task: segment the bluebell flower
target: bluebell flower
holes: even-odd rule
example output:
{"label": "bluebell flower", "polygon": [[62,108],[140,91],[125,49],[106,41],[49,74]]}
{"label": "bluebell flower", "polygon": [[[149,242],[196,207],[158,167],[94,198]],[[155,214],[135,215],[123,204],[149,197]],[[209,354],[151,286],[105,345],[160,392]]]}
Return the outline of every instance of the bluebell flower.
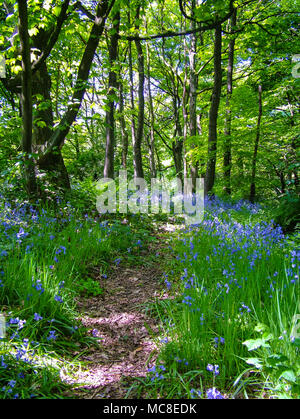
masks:
{"label": "bluebell flower", "polygon": [[41,280],[37,280],[35,284],[33,281],[32,287],[36,289],[38,292],[39,290],[41,295],[44,291],[45,291],[42,285],[42,284]]}
{"label": "bluebell flower", "polygon": [[242,305],[239,309],[241,315],[242,315],[244,314],[243,309],[247,311],[249,314],[251,311],[251,309],[243,303],[242,304]]}
{"label": "bluebell flower", "polygon": [[215,376],[219,375],[220,371],[219,373],[219,366],[217,365],[208,364],[206,368],[208,370],[206,371],[213,372],[214,376]]}
{"label": "bluebell flower", "polygon": [[4,362],[4,358],[5,359],[3,355],[1,355],[0,358],[0,363],[1,367],[6,369],[7,368],[7,364]]}
{"label": "bluebell flower", "polygon": [[16,237],[19,239],[27,237],[29,233],[25,232],[23,228],[20,228],[19,232],[16,234]]}
{"label": "bluebell flower", "polygon": [[197,390],[193,388],[190,391],[190,395],[192,399],[196,398],[196,397],[200,398],[202,394],[200,390]]}
{"label": "bluebell flower", "polygon": [[71,333],[73,334],[74,333],[78,330],[78,326],[73,326],[71,329]]}
{"label": "bluebell flower", "polygon": [[209,371],[212,372],[214,370],[214,366],[212,364],[208,364],[206,368],[208,372]]}
{"label": "bluebell flower", "polygon": [[55,340],[57,339],[56,332],[52,330],[52,331],[49,332],[49,337],[48,335],[47,340]]}
{"label": "bluebell flower", "polygon": [[21,330],[24,326],[24,325],[26,322],[26,320],[20,320],[18,316],[17,318],[11,318],[9,321],[9,325],[13,324],[17,324],[18,326],[18,330]]}
{"label": "bluebell flower", "polygon": [[16,381],[15,380],[11,380],[8,382],[8,386],[12,388],[16,385]]}
{"label": "bluebell flower", "polygon": [[172,285],[170,281],[167,279],[165,279],[165,283],[168,290],[170,290]]}
{"label": "bluebell flower", "polygon": [[60,295],[55,295],[54,300],[58,302],[63,303],[63,300]]}
{"label": "bluebell flower", "polygon": [[34,320],[37,321],[38,321],[43,319],[44,318],[37,313],[34,313]]}
{"label": "bluebell flower", "polygon": [[224,399],[224,398],[220,392],[214,387],[212,388],[211,388],[207,390],[206,395],[207,399]]}

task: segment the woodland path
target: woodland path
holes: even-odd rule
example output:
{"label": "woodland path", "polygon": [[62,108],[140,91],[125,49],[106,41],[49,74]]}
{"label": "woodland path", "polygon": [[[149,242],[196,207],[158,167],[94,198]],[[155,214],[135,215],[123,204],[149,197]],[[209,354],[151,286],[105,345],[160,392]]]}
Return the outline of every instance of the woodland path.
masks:
{"label": "woodland path", "polygon": [[[161,228],[155,236],[157,240],[149,243],[147,249],[141,256],[141,263],[136,266],[126,266],[126,264],[112,267],[111,272],[105,282],[101,279],[105,293],[99,296],[82,299],[78,302],[78,308],[82,315],[81,322],[99,338],[100,348],[91,348],[79,359],[87,364],[87,368],[78,375],[75,383],[75,398],[85,398],[124,399],[131,384],[138,377],[145,377],[148,369],[155,363],[157,351],[154,336],[159,334],[158,320],[146,312],[147,303],[153,303],[156,298],[165,298],[163,278],[163,265],[161,261],[167,257],[168,253],[166,238],[169,230],[174,230],[173,226],[168,225]],[[76,383],[82,385],[76,389]],[[129,398],[135,397],[130,393]],[[93,275],[97,278],[97,272]]]}

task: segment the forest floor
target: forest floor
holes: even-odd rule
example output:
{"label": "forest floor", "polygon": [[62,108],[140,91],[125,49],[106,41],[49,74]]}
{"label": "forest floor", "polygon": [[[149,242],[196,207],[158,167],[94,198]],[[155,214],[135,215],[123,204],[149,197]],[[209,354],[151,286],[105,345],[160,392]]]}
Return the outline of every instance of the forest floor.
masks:
{"label": "forest floor", "polygon": [[[75,388],[75,397],[90,399],[99,398],[124,399],[131,384],[139,377],[145,377],[149,367],[155,364],[157,350],[155,339],[159,332],[158,319],[152,316],[147,307],[152,304],[158,298],[166,298],[162,276],[163,265],[160,261],[168,257],[167,240],[169,231],[174,231],[176,227],[168,224],[160,227],[154,234],[156,239],[148,244],[147,249],[142,251],[140,261],[135,267],[125,263],[112,267],[109,277],[104,283],[100,276],[101,270],[96,267],[94,269],[94,277],[100,279],[105,292],[100,296],[81,299],[78,303],[78,309],[81,314],[81,321],[84,326],[92,330],[93,336],[99,337],[99,348],[91,347],[78,359],[88,367],[77,374],[76,380],[71,383]],[[129,398],[135,397],[133,393]]]}

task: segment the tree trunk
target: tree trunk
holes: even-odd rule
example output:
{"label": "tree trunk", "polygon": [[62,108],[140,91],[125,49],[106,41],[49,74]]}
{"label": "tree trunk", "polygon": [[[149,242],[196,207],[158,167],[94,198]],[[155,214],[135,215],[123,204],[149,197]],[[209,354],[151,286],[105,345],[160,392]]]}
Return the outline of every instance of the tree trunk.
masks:
{"label": "tree trunk", "polygon": [[[39,70],[33,75],[33,96],[36,107],[34,115],[33,140],[33,146],[36,152],[40,155],[42,155],[47,147],[52,135],[54,122],[53,119],[53,111],[51,97],[50,93],[51,89],[51,78],[49,75],[46,62],[43,62]],[[43,160],[39,161],[39,168],[47,172],[50,183],[57,187],[67,190],[70,189],[70,183],[69,178],[60,149],[49,154],[47,160]]]}
{"label": "tree trunk", "polygon": [[[184,39],[184,50],[185,66],[185,70],[183,86],[182,102],[183,122],[183,175],[184,179],[188,178],[189,173],[188,172],[188,164],[186,155],[187,151],[187,144],[186,144],[188,133],[188,104],[189,94],[188,77],[187,70],[188,66],[187,61],[187,50],[186,39]],[[184,189],[184,194],[186,193],[186,189]],[[186,186],[186,184],[183,185]]]}
{"label": "tree trunk", "polygon": [[[189,133],[191,137],[196,137],[197,133],[197,111],[196,107],[197,103],[197,96],[198,76],[196,72],[196,61],[197,45],[197,41],[196,34],[191,34],[191,44],[189,54],[190,79],[189,81],[190,85],[189,96]],[[195,192],[196,184],[196,179],[198,176],[198,162],[195,162],[195,158],[193,158],[194,162],[190,165],[190,169],[193,187],[193,191]],[[194,16],[195,0],[192,0],[192,16]],[[196,28],[195,22],[192,20],[192,31]],[[197,148],[193,139],[192,149]]]}
{"label": "tree trunk", "polygon": [[150,165],[151,177],[154,178],[156,177],[156,173],[155,152],[155,147],[154,126],[155,120],[153,104],[151,88],[150,64],[150,57],[149,46],[150,45],[146,44],[147,60],[147,78],[148,98],[149,102],[150,124],[150,141],[149,145],[150,145],[149,149],[150,155]]}
{"label": "tree trunk", "polygon": [[221,49],[222,51],[222,28],[220,23],[217,23],[215,30],[214,53],[214,83],[209,114],[209,125],[208,148],[208,158],[206,170],[205,185],[205,195],[208,195],[212,190],[214,185],[215,179],[216,158],[217,150],[217,122],[219,105],[220,101],[222,82]]}
{"label": "tree trunk", "polygon": [[178,105],[176,96],[174,94],[173,101],[173,105],[175,121],[175,131],[174,135],[175,139],[172,143],[172,149],[175,167],[176,173],[176,177],[180,178],[182,182],[183,180],[183,172],[182,174],[183,166],[182,154],[183,152],[183,134],[179,113],[179,105]]}
{"label": "tree trunk", "polygon": [[[131,118],[131,139],[132,143],[133,147],[136,142],[136,131],[135,114],[134,91],[133,72],[132,45],[131,41],[129,41],[129,69],[130,89],[130,99],[131,113],[132,111]],[[128,18],[130,22],[130,15]],[[134,156],[133,158],[133,163],[134,161]]]}
{"label": "tree trunk", "polygon": [[40,160],[41,165],[42,164],[47,161],[49,155],[55,151],[61,149],[68,133],[77,116],[83,98],[86,90],[86,86],[95,53],[98,46],[100,37],[103,32],[107,16],[114,3],[114,0],[109,1],[107,0],[103,0],[98,3],[95,20],[90,33],[78,70],[76,81],[73,91],[73,95],[69,105],[63,117],[58,125],[53,132],[48,146]]}
{"label": "tree trunk", "polygon": [[[232,118],[231,111],[231,99],[233,87],[233,72],[234,58],[235,38],[232,38],[229,43],[228,57],[227,78],[227,85],[226,108],[225,126],[224,133],[224,155],[223,159],[224,181],[225,185],[224,189],[227,195],[231,195],[231,166],[232,162],[231,141],[231,122]],[[236,24],[236,19],[237,13],[235,8],[230,20],[230,29],[233,31]]]}
{"label": "tree trunk", "polygon": [[[292,158],[294,162],[295,163],[290,165],[295,168],[292,171],[294,179],[294,184],[296,192],[299,196],[300,190],[300,183],[297,168],[298,167],[297,162],[297,152],[299,148],[299,135],[298,137],[297,135],[293,137],[291,142]],[[291,117],[290,120],[292,130],[295,125],[294,114],[292,103],[289,92],[287,92],[287,99]]]}
{"label": "tree trunk", "polygon": [[122,168],[125,169],[127,168],[128,142],[128,133],[126,128],[126,124],[124,114],[124,104],[123,85],[120,76],[119,89],[119,100],[120,120],[121,131],[122,145]]}
{"label": "tree trunk", "polygon": [[106,150],[105,154],[104,175],[105,178],[114,178],[114,159],[115,137],[115,121],[114,114],[115,102],[113,98],[116,94],[117,88],[117,75],[114,69],[115,63],[117,59],[118,51],[119,25],[120,27],[120,10],[112,18],[113,22],[112,29],[113,32],[110,38],[109,53],[109,69],[108,104],[108,109],[106,112]]}
{"label": "tree trunk", "polygon": [[[98,2],[95,20],[77,72],[76,83],[73,90],[73,95],[70,101],[67,109],[59,124],[51,132],[51,137],[45,141],[39,133],[34,135],[39,138],[39,145],[47,145],[43,149],[43,153],[40,155],[37,163],[40,168],[46,171],[57,171],[63,175],[58,177],[64,180],[65,187],[69,188],[69,181],[61,154],[61,149],[72,124],[75,120],[79,110],[84,95],[86,90],[86,85],[95,52],[99,43],[99,39],[103,32],[107,17],[116,0],[102,0]],[[34,46],[37,46],[41,53],[37,60],[31,66],[31,72],[35,75],[37,71],[42,69],[51,51],[57,40],[63,24],[68,16],[68,12],[69,0],[64,0],[62,3],[61,11],[54,25],[47,33],[40,27],[38,34],[31,37]],[[10,79],[6,85],[11,92],[19,93],[19,78],[17,77]],[[27,149],[30,149],[30,139],[25,136],[24,139]],[[20,9],[26,7],[26,2],[19,0]],[[27,78],[27,84],[30,84],[30,78]],[[29,120],[25,113],[25,117],[27,121]],[[33,173],[30,168],[32,180]],[[25,131],[28,133],[28,126]],[[24,15],[22,17],[24,22]],[[36,45],[37,42],[40,46]]]}
{"label": "tree trunk", "polygon": [[240,183],[243,183],[245,177],[244,168],[244,158],[242,154],[238,154],[237,158],[238,176],[240,180]]}
{"label": "tree trunk", "polygon": [[[135,42],[136,47],[138,56],[138,121],[135,140],[133,146],[134,162],[134,177],[143,178],[144,176],[142,162],[141,146],[143,138],[144,124],[144,82],[145,78],[144,69],[144,56],[142,46],[140,40],[136,39]],[[137,8],[136,19],[139,19],[140,6]],[[135,27],[137,31],[139,28],[138,23]]]}
{"label": "tree trunk", "polygon": [[256,178],[256,174],[257,156],[259,144],[260,136],[260,130],[262,114],[262,87],[260,84],[258,87],[258,102],[259,108],[257,124],[256,135],[254,146],[253,156],[252,161],[251,180],[250,189],[250,193],[249,200],[253,203],[255,199],[256,191],[256,182],[255,184]]}
{"label": "tree trunk", "polygon": [[23,0],[18,0],[18,9],[19,15],[18,28],[21,46],[22,66],[22,88],[21,93],[22,125],[22,150],[24,154],[24,174],[26,191],[31,201],[37,195],[37,187],[34,164],[31,156],[32,150],[32,84],[31,58],[28,29],[28,20],[27,1]]}

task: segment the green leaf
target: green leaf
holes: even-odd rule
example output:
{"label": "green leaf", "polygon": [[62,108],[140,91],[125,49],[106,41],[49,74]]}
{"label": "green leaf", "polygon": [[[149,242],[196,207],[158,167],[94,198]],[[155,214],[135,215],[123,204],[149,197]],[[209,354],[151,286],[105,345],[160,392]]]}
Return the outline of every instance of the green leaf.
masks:
{"label": "green leaf", "polygon": [[43,128],[47,127],[47,125],[44,121],[40,120],[41,121],[36,121],[36,126],[41,127],[39,128]]}
{"label": "green leaf", "polygon": [[249,351],[252,351],[257,349],[261,347],[269,347],[269,345],[265,343],[265,341],[266,340],[258,338],[260,339],[251,339],[244,342],[243,341],[243,345],[245,345]]}
{"label": "green leaf", "polygon": [[284,378],[287,381],[292,383],[296,383],[296,376],[293,370],[287,370],[285,371],[281,374],[280,378]]}
{"label": "green leaf", "polygon": [[59,6],[55,6],[52,10],[55,16],[58,17],[61,11],[61,7]]}
{"label": "green leaf", "polygon": [[281,354],[271,354],[267,359],[267,363],[271,366],[275,366],[282,365],[283,363],[288,361],[288,358],[285,356]]}
{"label": "green leaf", "polygon": [[261,323],[258,323],[254,329],[257,332],[261,333],[265,332],[268,328],[265,324]]}
{"label": "green leaf", "polygon": [[38,28],[32,28],[28,30],[29,35],[32,36],[37,35],[38,31],[39,33]]}
{"label": "green leaf", "polygon": [[265,333],[262,335],[262,339],[266,342],[272,339],[273,339],[274,336],[270,333]]}
{"label": "green leaf", "polygon": [[252,365],[259,369],[261,369],[263,365],[262,362],[263,361],[259,358],[248,358],[247,360],[246,358],[246,363],[250,365]]}

